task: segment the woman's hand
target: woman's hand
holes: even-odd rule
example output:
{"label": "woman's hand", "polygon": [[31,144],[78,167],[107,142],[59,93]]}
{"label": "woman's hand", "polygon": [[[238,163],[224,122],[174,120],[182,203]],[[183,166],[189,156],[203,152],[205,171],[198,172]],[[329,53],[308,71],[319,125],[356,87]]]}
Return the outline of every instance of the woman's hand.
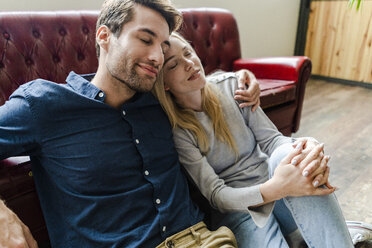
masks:
{"label": "woman's hand", "polygon": [[259,107],[260,103],[260,91],[259,84],[253,73],[248,70],[244,69],[237,71],[236,74],[238,81],[238,85],[239,89],[235,91],[235,95],[233,99],[243,101],[243,103],[239,104],[239,107],[242,108],[249,106],[252,106],[252,112],[256,110]]}
{"label": "woman's hand", "polygon": [[[260,189],[265,203],[283,198],[289,196],[294,196],[325,195],[332,193],[337,189],[328,185],[328,188],[322,187],[314,187],[312,183],[314,178],[312,175],[304,176],[302,167],[314,161],[314,158],[317,158],[322,151],[322,147],[318,145],[296,166],[291,163],[292,159],[303,152],[303,147],[299,146],[288,154],[275,169],[273,177],[265,183],[261,185]],[[322,182],[328,179],[329,169],[327,169],[321,180]],[[319,164],[326,163],[322,159]]]}
{"label": "woman's hand", "polygon": [[[327,187],[331,187],[328,181],[329,171],[328,163],[331,156],[324,156],[324,144],[321,144],[312,138],[299,138],[294,144],[293,146],[302,145],[304,149],[301,153],[297,155],[292,159],[291,163],[296,166],[298,165],[302,168],[302,172],[303,176],[308,177],[314,178],[312,183],[314,187],[317,187],[326,184]],[[318,153],[318,157],[315,158],[313,152],[313,157],[309,158],[309,156],[306,162],[302,162],[307,155],[314,149],[318,146],[322,150]],[[325,173],[328,171],[328,174]]]}

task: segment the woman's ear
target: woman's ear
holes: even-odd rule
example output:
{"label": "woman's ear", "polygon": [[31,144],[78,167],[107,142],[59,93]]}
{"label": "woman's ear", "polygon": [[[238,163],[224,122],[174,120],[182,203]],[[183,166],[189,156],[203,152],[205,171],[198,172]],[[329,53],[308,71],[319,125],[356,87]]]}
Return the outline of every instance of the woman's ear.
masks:
{"label": "woman's ear", "polygon": [[107,26],[105,25],[103,25],[99,27],[96,33],[96,41],[99,46],[104,50],[107,52],[109,43],[110,42],[111,32]]}
{"label": "woman's ear", "polygon": [[165,91],[169,91],[170,89],[171,88],[167,85],[168,84],[164,82],[164,89]]}

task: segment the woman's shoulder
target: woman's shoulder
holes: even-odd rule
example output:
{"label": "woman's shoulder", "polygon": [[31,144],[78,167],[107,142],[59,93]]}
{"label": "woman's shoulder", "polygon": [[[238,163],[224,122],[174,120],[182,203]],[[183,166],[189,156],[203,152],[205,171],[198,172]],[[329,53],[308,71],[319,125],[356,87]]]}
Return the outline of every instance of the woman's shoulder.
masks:
{"label": "woman's shoulder", "polygon": [[222,83],[226,81],[233,80],[237,81],[237,77],[235,73],[234,72],[230,72],[218,71],[216,72],[211,74],[207,76],[207,80],[212,83],[218,84]]}
{"label": "woman's shoulder", "polygon": [[234,72],[218,72],[207,76],[207,81],[212,84],[214,85],[221,90],[224,94],[229,94],[227,95],[233,96],[235,92],[238,88],[238,83],[236,75]]}

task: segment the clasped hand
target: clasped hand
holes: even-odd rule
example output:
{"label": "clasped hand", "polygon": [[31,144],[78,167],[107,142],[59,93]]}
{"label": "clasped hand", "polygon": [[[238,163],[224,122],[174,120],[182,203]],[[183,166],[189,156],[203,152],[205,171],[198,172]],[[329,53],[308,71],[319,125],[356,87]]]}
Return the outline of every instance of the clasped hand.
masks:
{"label": "clasped hand", "polygon": [[[324,195],[332,193],[337,189],[329,184],[328,179],[330,170],[328,166],[329,156],[324,156],[323,144],[317,144],[313,141],[302,139],[295,143],[296,148],[292,151],[283,159],[274,172],[273,179],[279,187],[280,189],[281,198],[288,196]],[[324,185],[327,187],[319,187]]]}

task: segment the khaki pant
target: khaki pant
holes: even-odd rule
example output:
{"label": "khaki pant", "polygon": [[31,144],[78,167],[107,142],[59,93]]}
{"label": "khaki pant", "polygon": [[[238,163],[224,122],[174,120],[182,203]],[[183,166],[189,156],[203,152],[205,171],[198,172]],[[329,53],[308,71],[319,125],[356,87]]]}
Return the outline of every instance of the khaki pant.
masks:
{"label": "khaki pant", "polygon": [[224,226],[221,227],[215,231],[209,231],[203,221],[180,232],[169,237],[163,242],[155,248],[158,248],[207,248],[238,248],[234,235],[231,230]]}

